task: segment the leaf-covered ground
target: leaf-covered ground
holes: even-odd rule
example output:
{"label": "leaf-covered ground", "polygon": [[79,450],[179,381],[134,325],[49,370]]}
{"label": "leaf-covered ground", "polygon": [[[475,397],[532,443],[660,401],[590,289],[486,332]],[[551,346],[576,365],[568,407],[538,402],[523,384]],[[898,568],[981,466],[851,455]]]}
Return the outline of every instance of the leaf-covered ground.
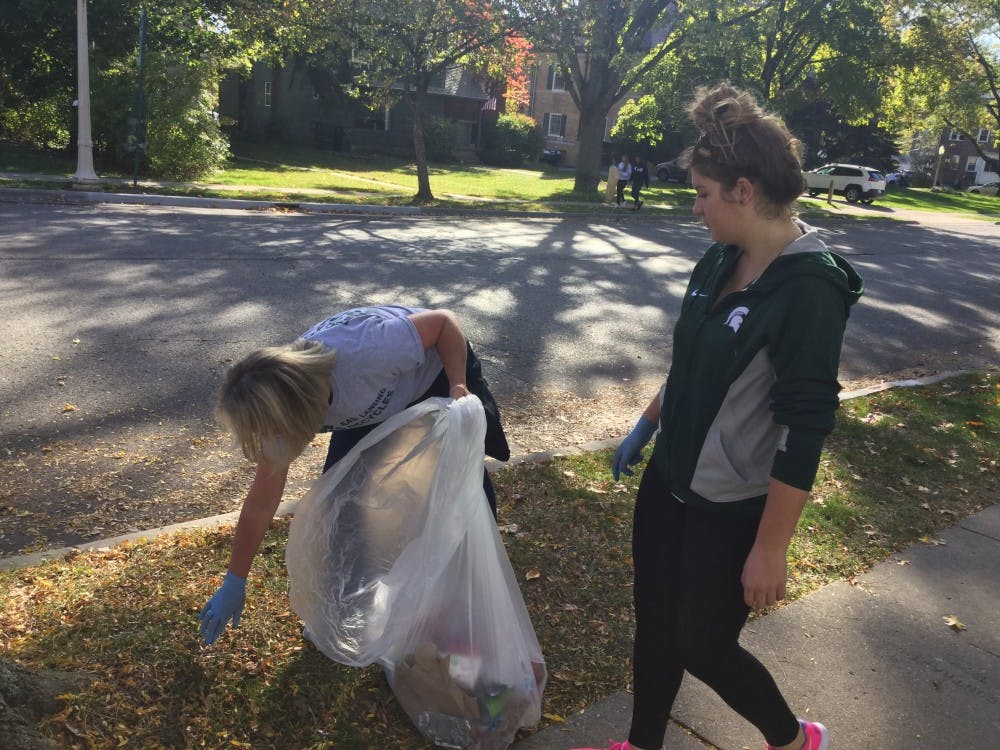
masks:
{"label": "leaf-covered ground", "polygon": [[[255,564],[241,627],[207,649],[198,641],[196,616],[228,560],[230,529],[193,531],[136,542],[0,574],[0,654],[31,668],[50,668],[91,675],[92,681],[60,700],[61,710],[44,721],[40,729],[66,748],[427,748],[395,701],[379,668],[353,669],[332,663],[301,638],[301,623],[289,608],[284,557],[288,521],[274,522]],[[893,551],[916,542],[935,543],[935,533],[1000,498],[1000,377],[979,373],[920,388],[897,389],[846,402],[824,456],[820,475],[790,552],[792,597],[801,596],[828,581],[854,576]],[[551,723],[628,684],[631,641],[631,509],[637,478],[618,484],[609,477],[607,451],[509,467],[496,474],[502,534],[546,658],[550,678],[544,695],[544,723]]]}

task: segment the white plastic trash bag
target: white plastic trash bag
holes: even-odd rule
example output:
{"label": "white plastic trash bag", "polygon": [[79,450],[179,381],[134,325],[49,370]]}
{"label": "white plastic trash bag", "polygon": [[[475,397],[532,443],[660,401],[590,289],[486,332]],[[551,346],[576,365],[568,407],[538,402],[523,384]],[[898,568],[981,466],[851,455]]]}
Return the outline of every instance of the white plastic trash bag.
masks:
{"label": "white plastic trash bag", "polygon": [[305,622],[310,640],[331,659],[354,667],[381,663],[399,703],[428,740],[441,747],[469,750],[502,750],[510,745],[518,728],[538,723],[546,673],[541,651],[483,489],[485,416],[479,399],[471,395],[455,401],[432,397],[381,423],[313,485],[300,504],[291,525],[286,553],[292,608]]}

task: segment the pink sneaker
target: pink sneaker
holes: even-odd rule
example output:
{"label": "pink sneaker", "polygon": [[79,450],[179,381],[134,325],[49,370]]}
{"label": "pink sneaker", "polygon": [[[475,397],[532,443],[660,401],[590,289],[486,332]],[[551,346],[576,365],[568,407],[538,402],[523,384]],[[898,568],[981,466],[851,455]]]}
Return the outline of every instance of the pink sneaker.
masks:
{"label": "pink sneaker", "polygon": [[[809,722],[799,718],[799,723],[802,728],[805,737],[805,741],[800,750],[828,750],[829,746],[829,733],[825,726],[817,722]],[[771,745],[765,744],[766,750],[775,750]]]}
{"label": "pink sneaker", "polygon": [[[620,742],[616,742],[609,740],[610,746],[606,750],[632,750],[631,745],[626,741]],[[570,750],[605,750],[604,748],[574,748]]]}

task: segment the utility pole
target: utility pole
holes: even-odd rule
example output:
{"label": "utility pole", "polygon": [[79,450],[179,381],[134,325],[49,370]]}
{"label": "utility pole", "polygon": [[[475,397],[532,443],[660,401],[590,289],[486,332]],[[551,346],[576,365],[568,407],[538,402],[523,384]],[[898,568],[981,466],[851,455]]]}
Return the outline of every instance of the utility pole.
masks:
{"label": "utility pole", "polygon": [[131,112],[127,118],[128,130],[125,149],[133,154],[133,187],[137,187],[140,152],[144,152],[146,148],[146,118],[145,79],[145,57],[147,10],[142,8],[140,18],[138,58],[138,82]]}
{"label": "utility pole", "polygon": [[938,148],[937,155],[937,160],[932,187],[932,191],[937,189],[938,179],[942,159],[945,152],[945,147],[942,143]]}
{"label": "utility pole", "polygon": [[77,0],[77,54],[78,76],[78,156],[77,169],[74,175],[74,182],[85,184],[97,182],[98,178],[93,165],[93,145],[92,141],[89,78],[89,49],[86,0]]}

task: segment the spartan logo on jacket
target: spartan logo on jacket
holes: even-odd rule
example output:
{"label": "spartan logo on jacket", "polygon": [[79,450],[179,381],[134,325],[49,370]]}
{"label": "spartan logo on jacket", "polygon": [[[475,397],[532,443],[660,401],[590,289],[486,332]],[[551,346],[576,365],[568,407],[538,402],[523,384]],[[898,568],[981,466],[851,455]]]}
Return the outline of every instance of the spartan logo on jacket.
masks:
{"label": "spartan logo on jacket", "polygon": [[738,306],[731,311],[728,316],[725,325],[731,328],[735,333],[738,332],[745,318],[750,313],[749,308],[742,306]]}

